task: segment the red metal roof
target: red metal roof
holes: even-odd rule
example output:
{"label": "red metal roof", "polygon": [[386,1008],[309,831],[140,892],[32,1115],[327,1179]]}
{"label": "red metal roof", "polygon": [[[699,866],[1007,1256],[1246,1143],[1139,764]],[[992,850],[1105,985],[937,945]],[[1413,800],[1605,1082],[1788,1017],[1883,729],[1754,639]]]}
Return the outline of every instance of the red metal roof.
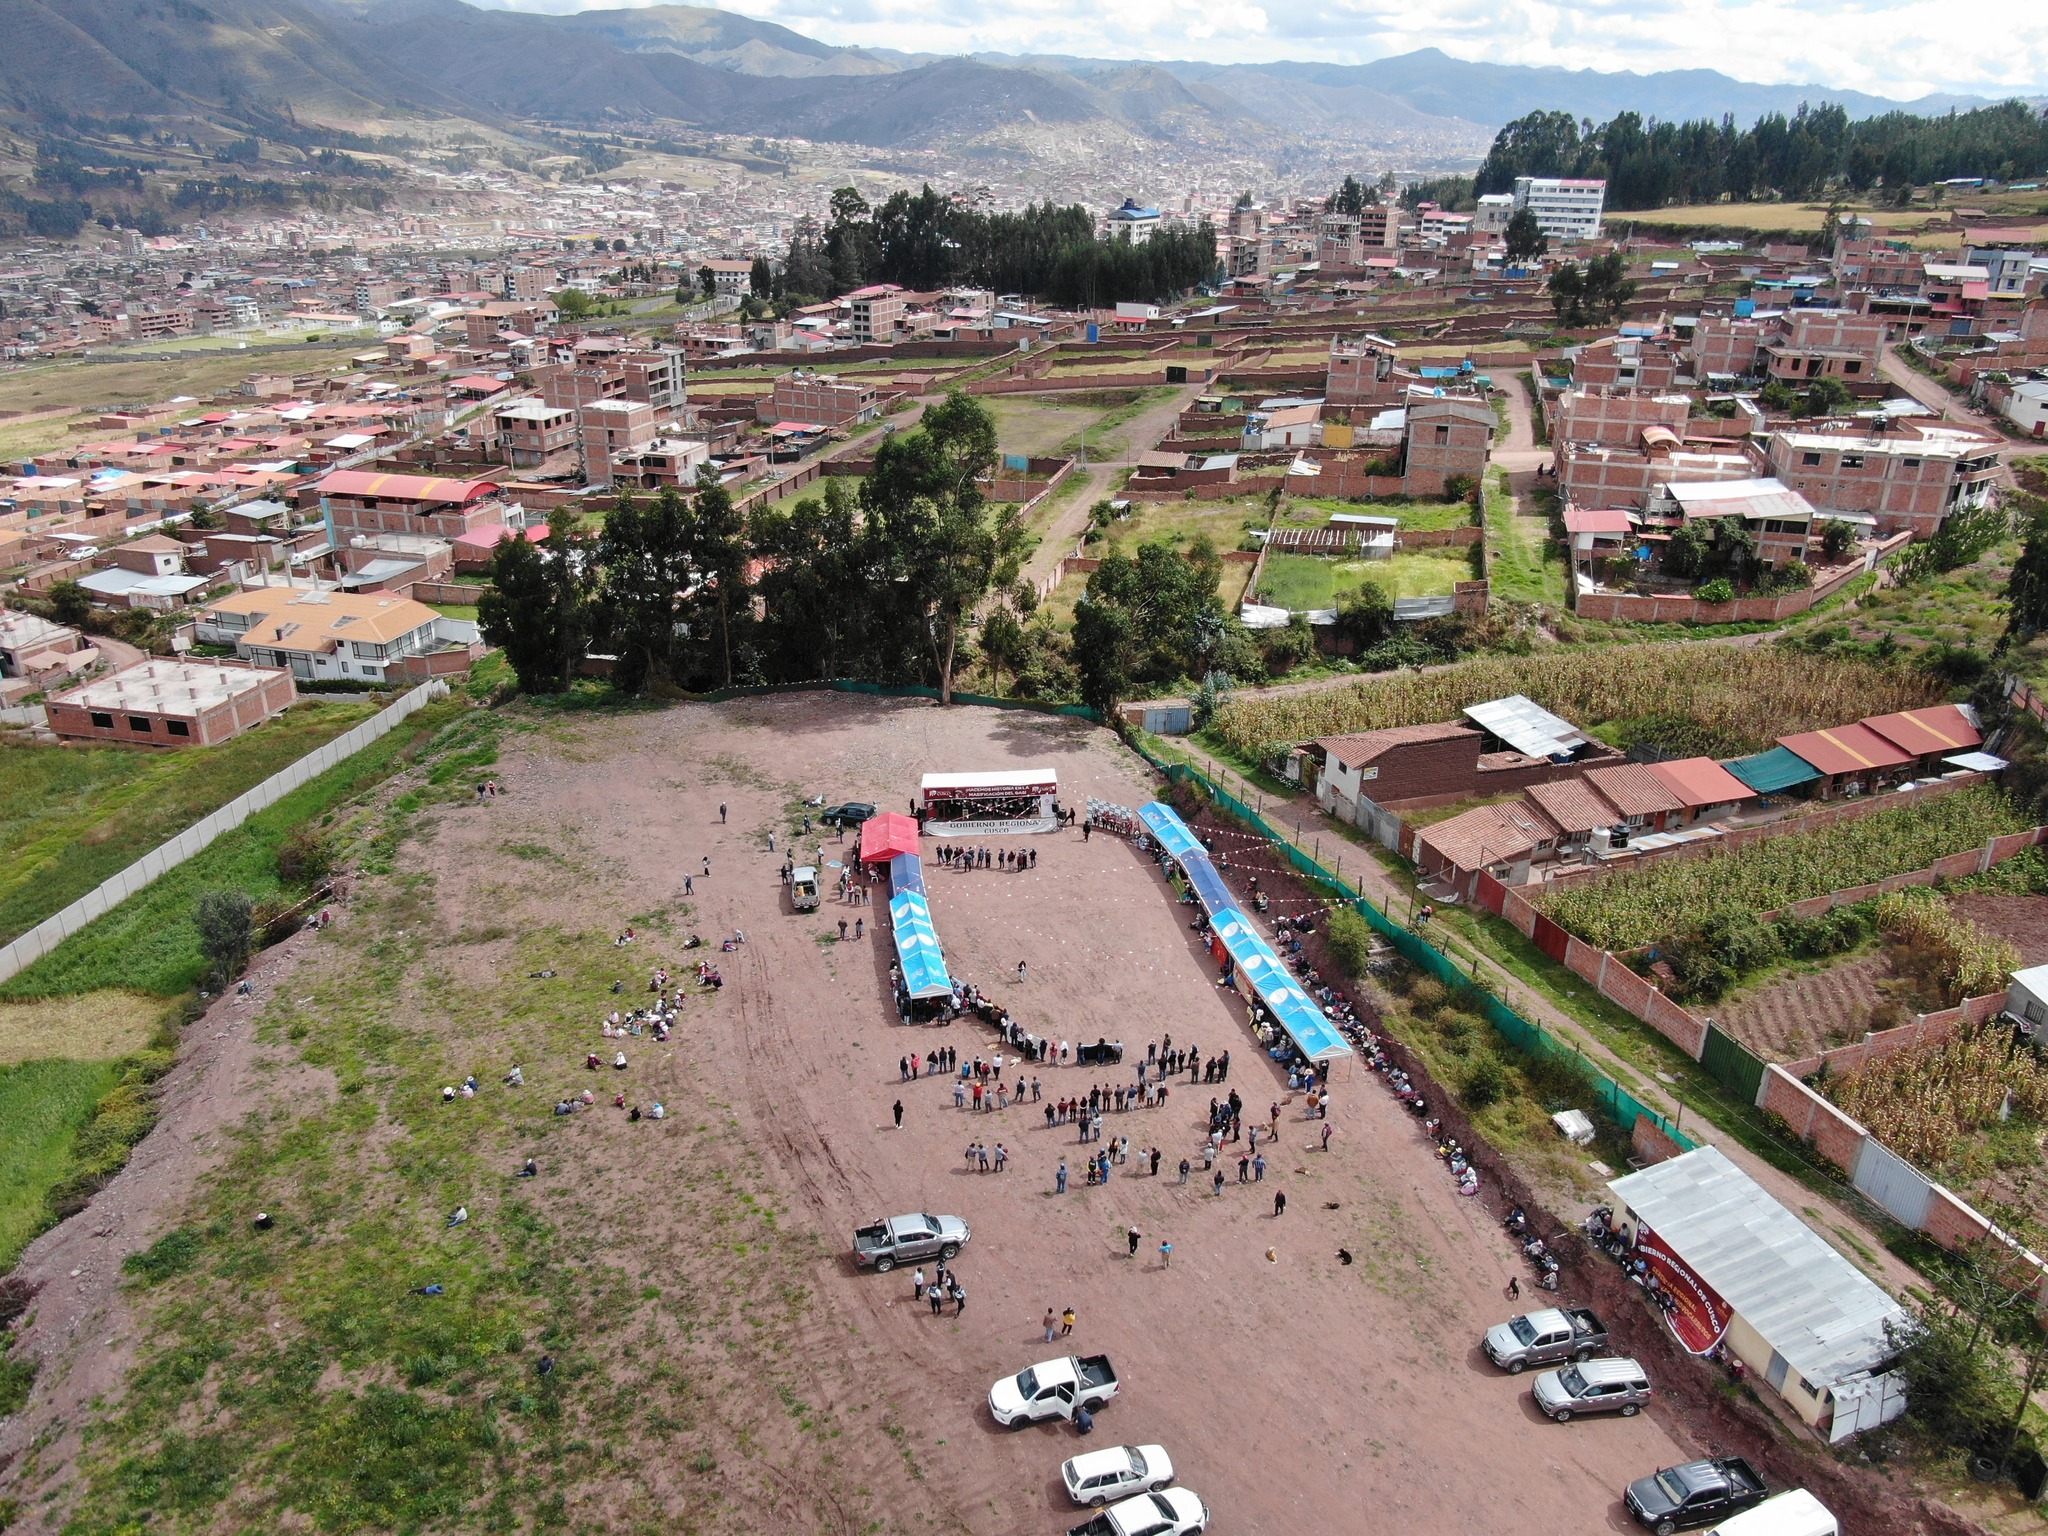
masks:
{"label": "red metal roof", "polygon": [[1867,718],[1860,723],[1900,750],[1918,756],[1967,750],[1981,745],[1983,735],[1970,722],[1960,707],[1953,704],[1943,704],[1923,709]]}
{"label": "red metal roof", "polygon": [[320,495],[357,496],[439,503],[466,504],[498,490],[498,483],[487,480],[462,480],[371,471],[342,470],[331,472],[318,483],[317,490]]}
{"label": "red metal roof", "polygon": [[1649,771],[1689,809],[1750,799],[1755,792],[1710,757],[1696,757],[1671,762],[1648,765]]}
{"label": "red metal roof", "polygon": [[1566,508],[1563,515],[1565,529],[1569,534],[1628,534],[1633,525],[1627,512],[1617,509],[1583,509],[1573,505]]}
{"label": "red metal roof", "polygon": [[1903,766],[1913,761],[1914,754],[1905,753],[1862,724],[1853,723],[1826,730],[1807,732],[1778,738],[1778,743],[1825,775],[1851,774],[1874,769]]}

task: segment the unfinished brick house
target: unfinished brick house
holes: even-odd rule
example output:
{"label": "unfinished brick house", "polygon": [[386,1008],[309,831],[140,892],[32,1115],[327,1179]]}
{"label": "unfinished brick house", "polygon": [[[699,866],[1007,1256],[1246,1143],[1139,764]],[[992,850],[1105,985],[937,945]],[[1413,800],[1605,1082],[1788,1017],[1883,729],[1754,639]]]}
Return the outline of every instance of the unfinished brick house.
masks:
{"label": "unfinished brick house", "polygon": [[1325,403],[1332,407],[1384,407],[1400,404],[1414,375],[1399,368],[1397,344],[1368,334],[1360,338],[1332,337],[1325,390]]}
{"label": "unfinished brick house", "polygon": [[1573,388],[1558,396],[1550,424],[1551,435],[1559,442],[1621,446],[1642,446],[1648,429],[1662,429],[1682,439],[1692,403],[1685,394],[1613,393],[1605,389]]}
{"label": "unfinished brick house", "polygon": [[1887,328],[1883,319],[1842,310],[1794,309],[1777,318],[1761,349],[1765,371],[1773,378],[1793,385],[1833,377],[1852,388],[1869,384],[1873,391],[1883,389],[1878,368]]}
{"label": "unfinished brick house", "polygon": [[158,747],[201,746],[223,742],[288,709],[297,697],[289,671],[151,657],[116,674],[49,698],[45,706],[51,731],[64,739],[123,742]]}
{"label": "unfinished brick house", "polygon": [[1585,508],[1644,509],[1657,486],[1675,481],[1691,483],[1744,480],[1757,476],[1764,469],[1751,449],[1726,442],[1685,444],[1667,427],[1648,427],[1639,445],[1609,445],[1560,441],[1556,450],[1559,486],[1568,501]]}
{"label": "unfinished brick house", "polygon": [[1445,494],[1447,482],[1456,476],[1477,480],[1486,469],[1495,421],[1492,409],[1481,399],[1461,397],[1442,397],[1411,402],[1407,409],[1403,473],[1403,493],[1412,496],[1439,496]]}
{"label": "unfinished brick house", "polygon": [[1988,436],[1948,426],[1915,423],[1874,433],[1858,424],[1775,433],[1768,449],[1771,471],[1823,513],[1863,514],[1874,518],[1880,534],[1909,531],[1917,538],[1930,537],[1953,512],[1986,505],[1997,477],[1999,441]]}
{"label": "unfinished brick house", "polygon": [[330,543],[339,546],[355,534],[412,533],[451,539],[484,524],[502,521],[502,508],[495,499],[500,488],[495,481],[394,474],[373,470],[346,470],[330,472],[313,487],[328,527]]}
{"label": "unfinished brick house", "polygon": [[1579,349],[1573,360],[1573,382],[1582,387],[1656,390],[1672,389],[1686,360],[1677,340],[1668,334],[1648,335],[1623,334],[1592,342]]}
{"label": "unfinished brick house", "polygon": [[795,370],[776,379],[771,395],[761,398],[756,407],[756,418],[764,424],[796,422],[831,428],[872,421],[878,412],[878,392],[874,385],[845,380],[834,376],[803,370]]}

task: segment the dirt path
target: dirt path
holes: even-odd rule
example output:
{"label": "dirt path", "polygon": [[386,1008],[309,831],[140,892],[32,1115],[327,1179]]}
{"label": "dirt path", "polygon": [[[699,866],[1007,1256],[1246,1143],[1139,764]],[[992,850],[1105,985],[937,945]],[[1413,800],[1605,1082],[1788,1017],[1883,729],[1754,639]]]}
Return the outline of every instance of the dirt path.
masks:
{"label": "dirt path", "polygon": [[1061,506],[1022,572],[1022,580],[1035,585],[1051,578],[1087,528],[1089,510],[1095,502],[1112,493],[1120,476],[1125,475],[1137,457],[1155,445],[1205,386],[1194,383],[1149,406],[1116,429],[1127,446],[1124,460],[1094,461],[1073,471],[1060,491]]}
{"label": "dirt path", "polygon": [[[1524,1017],[1572,1042],[1605,1073],[1630,1086],[1641,1101],[1678,1121],[1692,1138],[1716,1146],[1792,1211],[1826,1210],[1825,1221],[1809,1216],[1811,1224],[1849,1257],[1896,1293],[1918,1280],[1911,1268],[1891,1255],[1880,1238],[1854,1214],[1767,1163],[1694,1112],[1688,1113],[1662,1076],[1649,1076],[1624,1061],[1581,1024],[1493,960],[1478,955],[1479,968],[1493,989]],[[1411,894],[1363,848],[1349,848],[1312,800],[1303,795],[1280,799],[1254,790],[1234,771],[1189,740],[1175,743],[1226,788],[1255,803],[1268,823],[1289,833],[1298,848],[1321,851],[1332,868],[1342,853],[1341,874],[1363,897],[1400,918],[1411,908]],[[1854,1244],[1839,1240],[1842,1232],[1853,1234]]]}

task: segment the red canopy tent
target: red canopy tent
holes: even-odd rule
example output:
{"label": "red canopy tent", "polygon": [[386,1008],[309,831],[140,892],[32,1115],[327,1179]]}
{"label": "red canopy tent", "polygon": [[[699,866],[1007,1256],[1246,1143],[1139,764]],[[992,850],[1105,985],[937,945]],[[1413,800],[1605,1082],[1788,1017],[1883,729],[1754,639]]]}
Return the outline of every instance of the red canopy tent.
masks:
{"label": "red canopy tent", "polygon": [[885,861],[902,854],[917,855],[920,849],[920,832],[918,822],[910,816],[898,813],[885,813],[870,818],[862,824],[860,857],[863,862]]}

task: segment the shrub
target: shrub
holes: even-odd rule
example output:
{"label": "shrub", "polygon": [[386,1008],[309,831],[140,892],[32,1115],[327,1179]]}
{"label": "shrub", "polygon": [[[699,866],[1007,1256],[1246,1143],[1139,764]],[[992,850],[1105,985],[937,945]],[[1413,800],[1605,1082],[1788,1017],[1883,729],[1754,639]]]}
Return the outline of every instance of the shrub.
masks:
{"label": "shrub", "polygon": [[1324,929],[1325,946],[1332,960],[1354,979],[1366,975],[1371,952],[1373,931],[1367,920],[1355,912],[1344,908],[1339,908],[1331,912]]}
{"label": "shrub", "polygon": [[251,899],[240,891],[216,891],[203,894],[196,904],[193,921],[199,932],[201,952],[210,964],[210,979],[223,986],[238,975],[246,964],[252,948],[253,914]]}
{"label": "shrub", "polygon": [[1415,981],[1408,994],[1408,1002],[1411,1011],[1420,1017],[1432,1018],[1449,1003],[1449,989],[1440,981],[1433,977],[1423,976]]}
{"label": "shrub", "polygon": [[290,835],[275,854],[278,877],[288,886],[298,888],[317,886],[332,873],[334,865],[334,851],[328,840],[312,828],[302,828]]}
{"label": "shrub", "polygon": [[1486,1108],[1506,1097],[1511,1087],[1511,1080],[1506,1069],[1496,1057],[1488,1052],[1477,1057],[1466,1073],[1461,1088],[1461,1099],[1467,1108],[1476,1110]]}
{"label": "shrub", "polygon": [[1696,590],[1695,595],[1700,602],[1713,604],[1732,602],[1737,594],[1731,581],[1724,576],[1715,578],[1703,584]]}
{"label": "shrub", "polygon": [[1779,958],[1783,952],[1781,936],[1773,927],[1764,923],[1750,910],[1735,908],[1713,913],[1699,927],[1699,939],[1720,962],[1738,975],[1757,969]]}

